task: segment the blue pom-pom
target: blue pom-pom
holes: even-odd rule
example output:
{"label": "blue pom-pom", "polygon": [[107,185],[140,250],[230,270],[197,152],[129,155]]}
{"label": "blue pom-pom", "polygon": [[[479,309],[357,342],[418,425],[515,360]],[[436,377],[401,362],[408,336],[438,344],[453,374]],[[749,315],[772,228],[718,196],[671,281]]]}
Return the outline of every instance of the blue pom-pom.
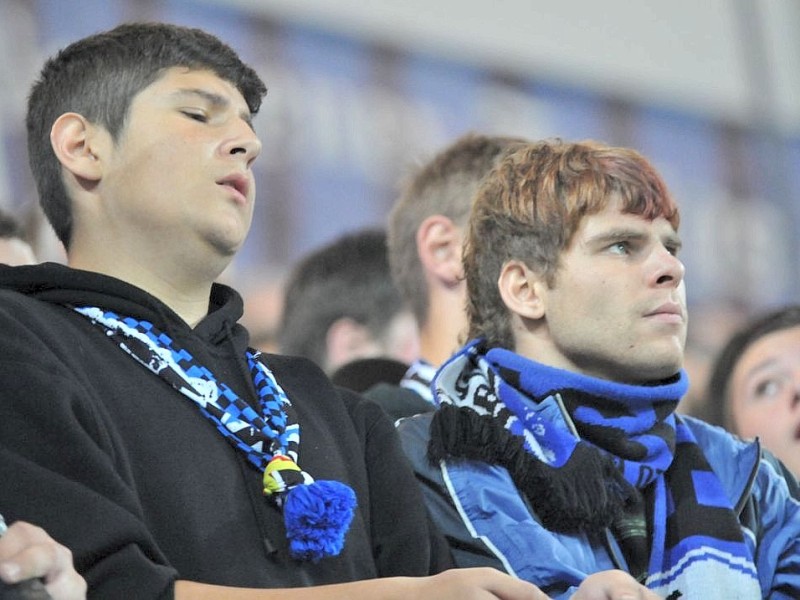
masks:
{"label": "blue pom-pom", "polygon": [[356,505],[356,497],[354,491],[348,486],[338,481],[316,481],[310,484],[296,486],[289,491],[283,508],[290,553],[293,558],[318,562],[321,558],[338,555],[342,550],[346,533],[351,523]]}

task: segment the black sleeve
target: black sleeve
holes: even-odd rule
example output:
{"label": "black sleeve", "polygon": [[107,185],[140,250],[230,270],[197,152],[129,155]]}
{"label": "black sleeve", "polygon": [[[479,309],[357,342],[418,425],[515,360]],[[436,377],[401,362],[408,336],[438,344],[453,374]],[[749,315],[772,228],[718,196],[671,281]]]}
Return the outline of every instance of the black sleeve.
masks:
{"label": "black sleeve", "polygon": [[430,517],[410,465],[404,455],[393,423],[379,406],[347,390],[339,389],[340,393],[363,440],[365,461],[368,472],[373,553],[380,576],[423,576],[440,572],[454,566],[447,544]]}
{"label": "black sleeve", "polygon": [[42,527],[57,541],[72,550],[76,567],[87,580],[95,598],[171,598],[177,573],[169,566],[145,526],[135,490],[121,468],[124,453],[114,445],[108,432],[108,424],[91,399],[91,392],[70,373],[43,341],[29,332],[4,311],[0,310],[0,487],[0,510],[8,522],[25,520]]}

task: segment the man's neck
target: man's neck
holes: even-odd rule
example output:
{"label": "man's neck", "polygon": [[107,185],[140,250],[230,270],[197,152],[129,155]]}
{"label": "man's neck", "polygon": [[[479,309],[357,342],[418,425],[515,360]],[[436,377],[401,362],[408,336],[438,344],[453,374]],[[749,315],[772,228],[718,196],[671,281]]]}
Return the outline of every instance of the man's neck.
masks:
{"label": "man's neck", "polygon": [[467,325],[464,305],[456,298],[456,294],[451,293],[445,296],[433,296],[430,301],[427,321],[420,327],[420,357],[437,367],[447,360],[465,341]]}
{"label": "man's neck", "polygon": [[165,260],[158,264],[144,264],[135,260],[108,260],[108,256],[96,253],[69,252],[68,263],[71,267],[103,274],[114,277],[142,289],[160,300],[169,307],[188,324],[193,328],[208,312],[210,293],[214,278],[211,274],[204,272],[200,274],[188,268],[170,268],[169,261]]}

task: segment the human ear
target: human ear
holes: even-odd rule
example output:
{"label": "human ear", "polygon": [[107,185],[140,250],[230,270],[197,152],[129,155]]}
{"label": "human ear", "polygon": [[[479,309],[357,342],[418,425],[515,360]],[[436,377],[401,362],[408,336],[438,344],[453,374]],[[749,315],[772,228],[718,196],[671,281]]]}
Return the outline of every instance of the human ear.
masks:
{"label": "human ear", "polygon": [[51,129],[50,136],[51,145],[56,156],[61,164],[78,179],[87,182],[96,182],[100,180],[102,175],[102,163],[99,148],[101,142],[99,134],[101,130],[80,114],[69,112],[61,115],[54,123]]}
{"label": "human ear", "polygon": [[545,314],[545,300],[542,294],[544,284],[540,277],[533,272],[526,264],[518,260],[511,260],[504,264],[498,279],[498,290],[505,305],[511,312],[525,318],[536,320],[543,318]]}
{"label": "human ear", "polygon": [[432,215],[423,221],[417,232],[416,240],[418,254],[425,271],[450,286],[458,285],[463,278],[462,251],[462,236],[460,228],[454,224],[452,220],[442,215]]}

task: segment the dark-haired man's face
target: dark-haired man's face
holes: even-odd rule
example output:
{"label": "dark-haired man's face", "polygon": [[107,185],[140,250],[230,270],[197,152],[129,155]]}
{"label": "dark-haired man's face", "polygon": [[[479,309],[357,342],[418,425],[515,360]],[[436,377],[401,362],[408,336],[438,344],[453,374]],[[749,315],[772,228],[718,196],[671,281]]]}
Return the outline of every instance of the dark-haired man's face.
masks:
{"label": "dark-haired man's face", "polygon": [[681,368],[687,327],[687,319],[683,265],[677,257],[680,241],[672,226],[663,217],[652,220],[621,212],[618,201],[612,201],[607,208],[596,214],[584,217],[569,247],[563,252],[553,287],[544,289],[546,335],[535,358],[551,365],[619,382],[642,383],[663,379],[673,375]]}
{"label": "dark-haired man's face", "polygon": [[235,86],[208,71],[192,71],[182,68],[172,68],[133,98],[125,126],[113,148],[102,177],[102,196],[112,214],[111,224],[119,224],[120,231],[114,233],[135,252],[136,248],[194,253],[198,256],[232,255],[243,243],[251,222],[255,190],[251,165],[262,147],[252,128],[247,104]]}

